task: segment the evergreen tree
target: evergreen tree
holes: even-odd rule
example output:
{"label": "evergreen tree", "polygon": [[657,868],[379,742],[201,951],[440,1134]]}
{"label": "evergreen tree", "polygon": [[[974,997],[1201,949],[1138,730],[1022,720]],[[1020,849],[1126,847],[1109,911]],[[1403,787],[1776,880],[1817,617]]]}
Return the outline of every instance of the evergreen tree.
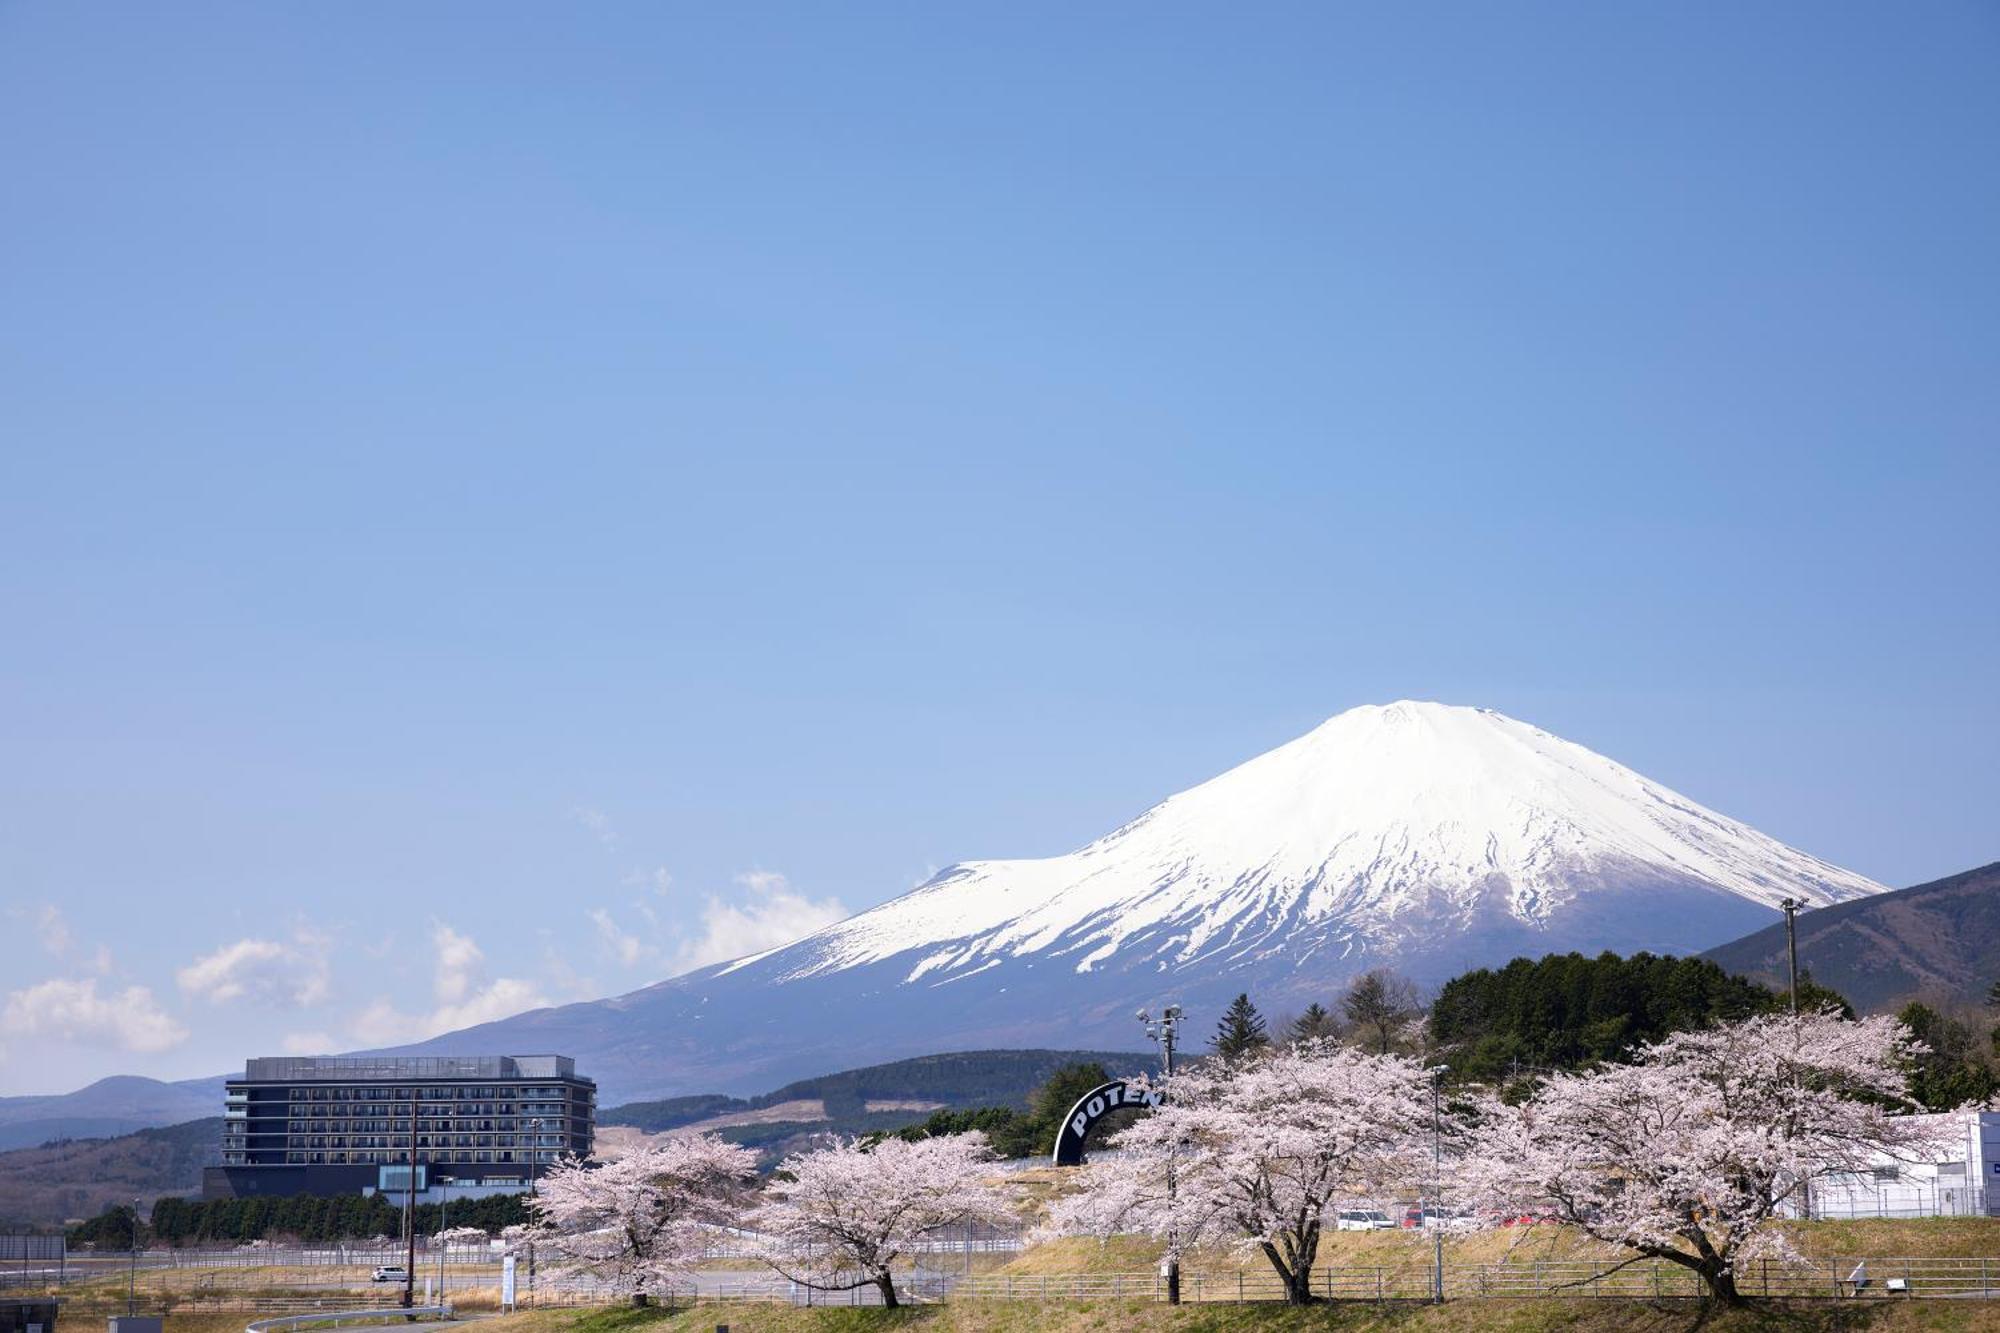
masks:
{"label": "evergreen tree", "polygon": [[1213,1044],[1214,1052],[1225,1060],[1236,1060],[1263,1050],[1271,1044],[1264,1019],[1245,993],[1240,995],[1232,1002],[1219,1022]]}
{"label": "evergreen tree", "polygon": [[[1429,1012],[1430,1036],[1443,1047],[1457,1077],[1496,1082],[1512,1070],[1573,1069],[1601,1062],[1626,1060],[1633,1049],[1676,1032],[1702,1029],[1787,1008],[1786,995],[1729,973],[1709,960],[1637,953],[1627,958],[1608,952],[1592,958],[1575,953],[1514,960],[1501,969],[1480,969],[1457,976],[1441,988]],[[1817,1007],[1822,1001],[1843,1009],[1841,997],[1801,976],[1801,1005]]]}
{"label": "evergreen tree", "polygon": [[1331,1038],[1337,1035],[1337,1023],[1331,1012],[1317,1002],[1313,1002],[1287,1026],[1287,1036],[1291,1043],[1296,1044],[1308,1041]]}

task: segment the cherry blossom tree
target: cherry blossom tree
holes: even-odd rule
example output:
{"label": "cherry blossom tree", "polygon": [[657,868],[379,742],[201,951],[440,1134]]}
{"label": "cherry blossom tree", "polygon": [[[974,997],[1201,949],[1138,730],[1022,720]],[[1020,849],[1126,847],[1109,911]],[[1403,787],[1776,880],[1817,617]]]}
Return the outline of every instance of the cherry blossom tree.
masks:
{"label": "cherry blossom tree", "polygon": [[483,1246],[487,1244],[490,1238],[488,1234],[482,1227],[461,1226],[443,1230],[433,1234],[432,1241],[439,1245],[460,1247],[476,1245]]}
{"label": "cherry blossom tree", "polygon": [[1761,1016],[1709,1030],[1677,1034],[1641,1049],[1634,1063],[1547,1077],[1529,1100],[1516,1108],[1490,1104],[1467,1172],[1479,1195],[1497,1207],[1554,1218],[1634,1252],[1631,1262],[1650,1255],[1698,1273],[1714,1299],[1740,1304],[1737,1276],[1748,1260],[1787,1255],[1775,1218],[1800,1201],[1812,1173],[1862,1170],[1929,1150],[1934,1128],[1921,1118],[1891,1114],[1885,1103],[1904,1097],[1913,1045],[1906,1031],[1887,1016],[1847,1022],[1832,1012]]}
{"label": "cherry blossom tree", "polygon": [[906,1141],[892,1137],[868,1147],[850,1140],[794,1156],[782,1162],[766,1189],[766,1200],[745,1222],[764,1237],[764,1260],[783,1275],[815,1290],[848,1290],[873,1284],[887,1307],[899,1305],[891,1271],[921,1240],[966,1223],[1004,1223],[1013,1217],[1004,1191],[987,1178],[993,1156],[977,1132]]}
{"label": "cherry blossom tree", "polygon": [[569,1157],[542,1176],[530,1206],[557,1257],[556,1268],[594,1277],[632,1295],[634,1305],[646,1305],[653,1291],[684,1272],[702,1257],[716,1228],[733,1223],[756,1164],[755,1153],[708,1135],[671,1138],[596,1167]]}
{"label": "cherry blossom tree", "polygon": [[1077,1233],[1143,1232],[1164,1238],[1171,1259],[1194,1244],[1224,1242],[1256,1248],[1271,1263],[1293,1304],[1310,1303],[1312,1273],[1326,1217],[1345,1201],[1377,1197],[1391,1185],[1428,1173],[1432,1110],[1429,1075],[1417,1062],[1397,1055],[1372,1054],[1324,1041],[1306,1041],[1250,1062],[1196,1066],[1168,1080],[1161,1109],[1121,1133],[1118,1156],[1083,1168],[1080,1190],[1051,1207],[1050,1228]]}

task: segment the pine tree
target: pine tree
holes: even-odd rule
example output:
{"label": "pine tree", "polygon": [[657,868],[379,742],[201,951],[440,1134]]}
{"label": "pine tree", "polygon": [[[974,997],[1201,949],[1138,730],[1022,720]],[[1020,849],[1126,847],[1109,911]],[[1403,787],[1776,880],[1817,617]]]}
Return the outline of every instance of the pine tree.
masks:
{"label": "pine tree", "polygon": [[1333,1015],[1321,1004],[1313,1002],[1288,1026],[1287,1036],[1293,1044],[1309,1041],[1330,1038],[1337,1035],[1337,1026]]}
{"label": "pine tree", "polygon": [[1264,1019],[1245,993],[1239,994],[1226,1011],[1219,1023],[1213,1043],[1214,1052],[1226,1060],[1235,1060],[1267,1048],[1270,1043]]}

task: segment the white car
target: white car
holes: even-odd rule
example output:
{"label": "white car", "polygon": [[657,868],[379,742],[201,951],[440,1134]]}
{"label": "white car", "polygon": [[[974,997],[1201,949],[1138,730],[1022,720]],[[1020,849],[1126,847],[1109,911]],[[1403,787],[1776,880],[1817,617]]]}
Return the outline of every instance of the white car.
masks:
{"label": "white car", "polygon": [[1341,1231],[1370,1231],[1380,1229],[1394,1229],[1395,1224],[1385,1212],[1375,1209],[1352,1209],[1338,1211],[1336,1219],[1336,1230]]}
{"label": "white car", "polygon": [[403,1266],[382,1266],[374,1269],[371,1280],[376,1283],[402,1283],[407,1282],[409,1274]]}

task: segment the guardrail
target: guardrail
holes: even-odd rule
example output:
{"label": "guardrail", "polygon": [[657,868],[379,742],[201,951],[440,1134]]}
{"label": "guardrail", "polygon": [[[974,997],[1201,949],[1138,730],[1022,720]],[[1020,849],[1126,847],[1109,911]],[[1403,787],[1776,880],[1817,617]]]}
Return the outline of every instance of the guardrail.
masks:
{"label": "guardrail", "polygon": [[245,1333],[273,1333],[277,1330],[290,1330],[312,1325],[330,1325],[338,1329],[342,1324],[432,1316],[447,1320],[452,1314],[452,1306],[448,1305],[405,1307],[357,1311],[328,1311],[256,1321],[247,1324]]}

